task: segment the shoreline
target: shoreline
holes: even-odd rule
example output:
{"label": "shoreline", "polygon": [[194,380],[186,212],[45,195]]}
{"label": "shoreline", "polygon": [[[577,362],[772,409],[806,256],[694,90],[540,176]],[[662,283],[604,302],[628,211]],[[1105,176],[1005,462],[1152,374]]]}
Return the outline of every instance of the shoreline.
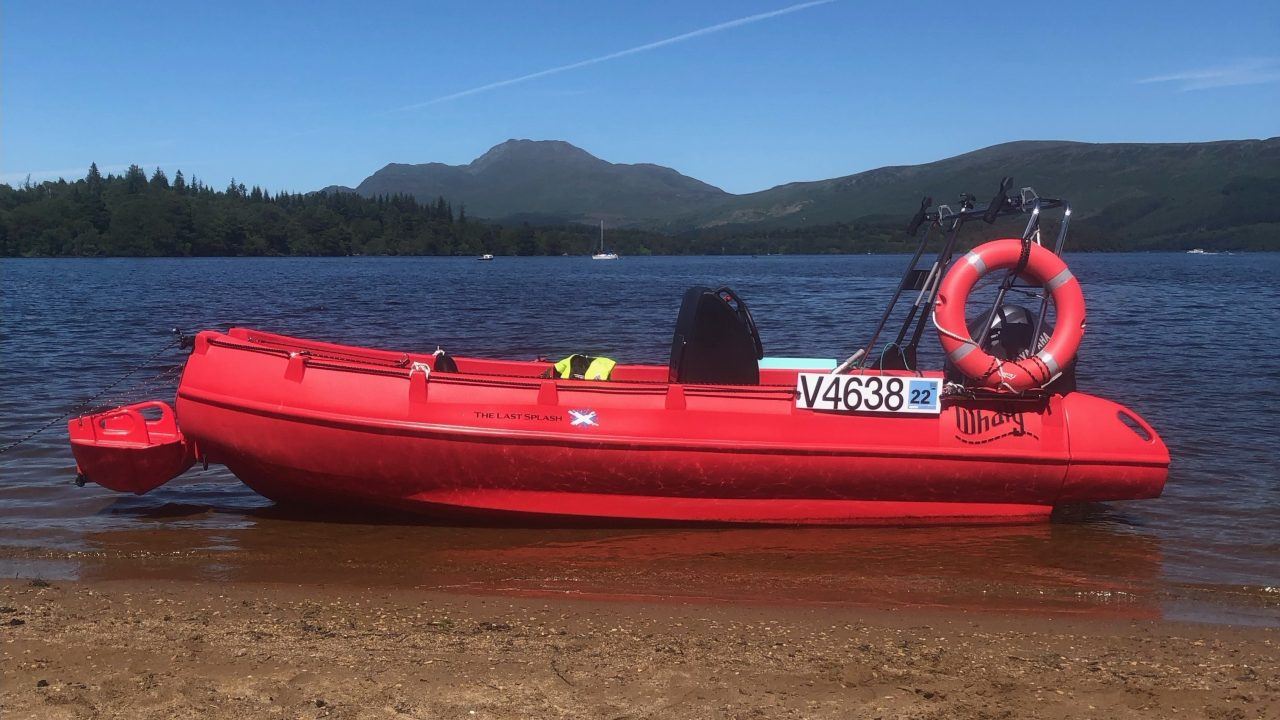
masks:
{"label": "shoreline", "polygon": [[[624,556],[620,563],[587,556],[578,563],[568,557],[582,546],[559,552],[550,546],[533,552],[544,558],[515,557],[493,547],[480,554],[464,550],[462,559],[488,565],[487,569],[460,570],[454,561],[434,551],[423,552],[422,561],[432,568],[424,575],[404,563],[378,561],[367,556],[345,558],[339,567],[325,565],[334,559],[300,547],[294,566],[285,559],[248,552],[205,551],[193,548],[125,551],[75,550],[0,545],[0,583],[44,582],[86,586],[148,583],[332,588],[355,587],[381,593],[429,593],[462,598],[491,597],[533,602],[641,603],[659,606],[698,605],[711,607],[788,608],[796,611],[877,612],[890,607],[894,613],[970,613],[993,617],[1057,619],[1091,622],[1152,622],[1228,628],[1252,627],[1280,632],[1280,588],[1269,586],[1080,579],[1080,585],[1023,582],[1006,572],[967,580],[958,573],[928,577],[920,573],[878,574],[875,567],[850,566],[851,573],[835,576],[795,555],[789,555],[816,576],[787,579],[755,558],[720,565],[718,551],[694,554],[703,574],[694,566],[623,570],[618,566],[637,558]],[[624,546],[606,541],[609,552],[628,552]]]}
{"label": "shoreline", "polygon": [[[960,532],[951,527],[771,528],[652,527],[648,528],[435,525],[388,519],[299,514],[273,507],[235,508],[233,502],[219,511],[177,502],[181,497],[206,497],[215,484],[182,483],[157,505],[106,495],[76,512],[97,512],[99,527],[19,528],[0,547],[0,577],[79,582],[178,582],[368,587],[384,590],[520,597],[850,609],[890,607],[920,611],[936,608],[1006,614],[1130,620],[1167,620],[1280,628],[1280,591],[1259,566],[1242,575],[1228,567],[1213,575],[1172,562],[1160,539],[1107,521],[1105,515],[1034,524],[969,527]],[[245,489],[238,498],[246,503],[257,499]]]}
{"label": "shoreline", "polygon": [[327,584],[157,580],[34,581],[0,580],[0,639],[4,646],[0,704],[12,718],[149,717],[199,716],[216,707],[218,717],[251,719],[282,709],[288,717],[772,717],[790,714],[806,717],[1273,717],[1280,713],[1280,629],[1199,625],[1166,620],[1106,619],[921,608],[708,604],[689,599],[601,601]]}

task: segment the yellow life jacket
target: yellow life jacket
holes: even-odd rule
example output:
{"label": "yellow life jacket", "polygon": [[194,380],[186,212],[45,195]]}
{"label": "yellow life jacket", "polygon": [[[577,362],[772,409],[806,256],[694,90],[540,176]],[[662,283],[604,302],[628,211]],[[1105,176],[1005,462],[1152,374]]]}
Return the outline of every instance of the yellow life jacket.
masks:
{"label": "yellow life jacket", "polygon": [[574,354],[561,360],[554,365],[556,376],[565,379],[578,379],[608,381],[617,361],[604,357],[595,357],[578,354]]}

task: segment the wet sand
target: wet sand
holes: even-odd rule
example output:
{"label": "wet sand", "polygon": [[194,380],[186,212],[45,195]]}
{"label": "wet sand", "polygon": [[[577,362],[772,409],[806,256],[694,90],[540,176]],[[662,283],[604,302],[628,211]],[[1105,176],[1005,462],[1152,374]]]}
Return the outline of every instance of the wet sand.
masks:
{"label": "wet sand", "polygon": [[573,600],[565,597],[466,595],[402,588],[241,581],[224,583],[160,580],[40,581],[13,579],[0,583],[0,640],[3,644],[0,714],[7,718],[356,717],[478,718],[493,717],[669,718],[835,717],[924,718],[1280,718],[1280,631],[1143,620],[915,609],[900,611],[842,606]]}
{"label": "wet sand", "polygon": [[11,532],[0,546],[0,718],[336,717],[867,718],[1280,718],[1280,594],[1275,587],[1178,583],[1169,577],[1160,542],[1105,521],[1007,527],[834,529],[446,527],[347,518],[329,521],[270,510],[234,513],[170,504],[140,512],[116,498],[98,517],[127,520],[120,529]]}
{"label": "wet sand", "polygon": [[[328,520],[267,510],[256,513],[225,513],[171,505],[145,518],[145,526],[87,532],[15,531],[0,539],[0,576],[89,581],[187,581],[358,586],[491,595],[559,596],[608,600],[674,600],[715,604],[812,605],[985,610],[997,613],[1054,613],[1116,619],[1160,619],[1280,627],[1280,582],[1263,585],[1189,583],[1170,573],[1159,542],[1103,521],[964,528],[616,528],[436,526],[384,521]],[[118,516],[123,500],[114,500],[111,517]]]}

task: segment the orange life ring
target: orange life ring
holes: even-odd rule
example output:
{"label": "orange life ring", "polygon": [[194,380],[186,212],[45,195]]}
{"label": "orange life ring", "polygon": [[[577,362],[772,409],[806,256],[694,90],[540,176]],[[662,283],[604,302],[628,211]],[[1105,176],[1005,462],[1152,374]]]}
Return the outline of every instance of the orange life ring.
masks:
{"label": "orange life ring", "polygon": [[1032,244],[1023,274],[1043,284],[1052,297],[1056,315],[1055,328],[1046,346],[1030,357],[1016,361],[1002,361],[990,355],[971,339],[966,322],[966,300],[977,282],[987,273],[1017,266],[1023,250],[1022,240],[1013,238],[992,241],[975,248],[954,264],[942,281],[933,314],[941,343],[952,363],[963,373],[985,387],[1020,392],[1045,385],[1070,363],[1077,353],[1085,326],[1085,301],[1078,281],[1059,256],[1037,244]]}

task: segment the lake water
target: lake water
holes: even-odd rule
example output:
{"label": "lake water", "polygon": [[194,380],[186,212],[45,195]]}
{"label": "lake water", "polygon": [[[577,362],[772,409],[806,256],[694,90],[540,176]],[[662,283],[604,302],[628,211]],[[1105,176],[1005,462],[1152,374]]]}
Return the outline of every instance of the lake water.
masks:
{"label": "lake water", "polygon": [[[775,529],[610,529],[435,527],[378,518],[317,518],[277,511],[219,467],[194,471],[142,498],[71,485],[74,467],[62,424],[0,457],[0,572],[51,577],[175,577],[350,582],[509,592],[829,603],[833,602],[1043,609],[1280,625],[1280,461],[1275,453],[1280,402],[1280,255],[1088,254],[1067,257],[1084,286],[1090,316],[1079,369],[1081,389],[1130,405],[1160,431],[1174,456],[1168,487],[1160,500],[1073,507],[1043,526],[1003,528]],[[584,258],[501,258],[489,263],[454,258],[4,260],[0,336],[0,445],[6,445],[83,400],[160,348],[170,327],[196,329],[236,324],[351,344],[521,358],[588,352],[628,362],[664,362],[681,293],[691,284],[730,285],[751,304],[768,354],[843,357],[866,339],[903,267],[905,256],[626,258],[605,264]],[[108,399],[172,398],[172,389],[120,386]],[[147,379],[181,363],[172,351],[134,376]],[[928,337],[926,359],[938,360],[936,339]]]}

